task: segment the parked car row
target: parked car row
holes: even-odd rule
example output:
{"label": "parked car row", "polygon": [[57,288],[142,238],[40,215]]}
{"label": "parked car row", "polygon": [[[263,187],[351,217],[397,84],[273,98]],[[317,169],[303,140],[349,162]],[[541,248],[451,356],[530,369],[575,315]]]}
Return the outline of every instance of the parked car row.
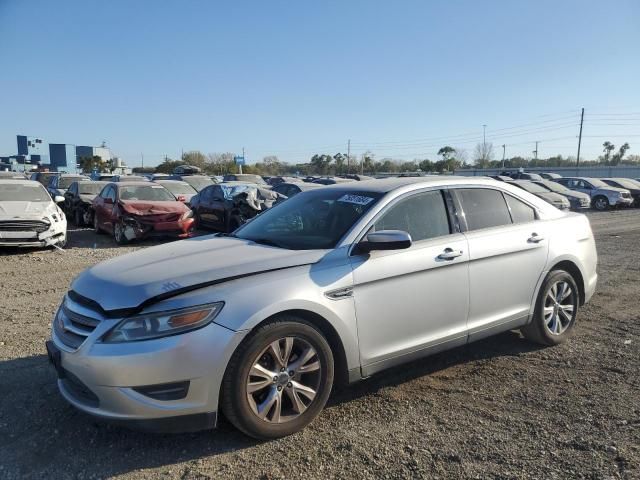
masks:
{"label": "parked car row", "polygon": [[[503,174],[509,173],[504,171],[502,175],[491,176],[496,180],[514,183],[524,189],[539,196],[560,209],[570,208],[576,210],[590,207],[600,211],[618,207],[640,207],[640,181],[626,178],[562,177],[558,174],[546,173],[537,174],[528,172],[513,172],[508,176]],[[558,197],[565,197],[569,205],[563,200]]]}

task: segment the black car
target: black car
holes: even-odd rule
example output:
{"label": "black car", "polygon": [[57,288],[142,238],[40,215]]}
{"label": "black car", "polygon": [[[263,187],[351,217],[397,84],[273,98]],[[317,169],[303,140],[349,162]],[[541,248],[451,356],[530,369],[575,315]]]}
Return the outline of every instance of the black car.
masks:
{"label": "black car", "polygon": [[545,179],[538,174],[529,172],[521,172],[517,171],[515,172],[503,172],[499,175],[505,175],[510,177],[515,180],[534,180],[539,181]]}
{"label": "black car", "polygon": [[50,178],[54,176],[58,176],[61,174],[57,172],[35,172],[31,174],[30,180],[38,181],[39,182],[46,188],[48,185]]}
{"label": "black car", "polygon": [[601,180],[611,186],[625,189],[629,191],[634,200],[633,206],[638,207],[640,206],[640,182],[633,179],[625,178],[602,178]]}
{"label": "black car", "polygon": [[194,213],[197,228],[203,228],[226,232],[231,232],[261,211],[272,207],[278,200],[282,199],[281,195],[270,190],[261,188],[254,184],[237,182],[239,183],[225,183],[212,185],[203,189],[191,199],[191,208]]}
{"label": "black car", "polygon": [[92,225],[93,221],[93,211],[91,206],[94,198],[99,194],[103,187],[110,182],[104,181],[96,181],[85,180],[81,181],[76,181],[71,184],[64,194],[65,201],[63,206],[68,216],[77,226]]}
{"label": "black car", "polygon": [[50,177],[47,185],[47,189],[52,198],[55,198],[55,196],[64,196],[66,191],[73,182],[81,181],[85,180],[90,181],[89,177],[84,175],[74,174],[61,174]]}
{"label": "black car", "polygon": [[285,182],[277,185],[272,188],[272,191],[276,192],[289,198],[303,191],[311,190],[324,187],[323,185],[314,183],[294,182]]}
{"label": "black car", "polygon": [[201,175],[181,175],[175,174],[165,179],[168,180],[179,180],[183,181],[187,183],[191,186],[198,192],[202,191],[203,189],[216,183],[209,176]]}

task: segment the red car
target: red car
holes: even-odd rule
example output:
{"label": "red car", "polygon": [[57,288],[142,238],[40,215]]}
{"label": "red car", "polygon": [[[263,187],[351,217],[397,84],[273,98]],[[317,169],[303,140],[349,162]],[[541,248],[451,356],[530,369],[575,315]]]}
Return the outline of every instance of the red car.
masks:
{"label": "red car", "polygon": [[167,190],[163,186],[149,182],[108,183],[93,201],[92,205],[94,212],[94,230],[98,233],[104,231],[113,234],[116,243],[125,244],[131,240],[146,238],[152,236],[172,236],[182,238],[189,237],[192,233],[194,226],[193,213],[184,203],[177,201],[173,195]]}

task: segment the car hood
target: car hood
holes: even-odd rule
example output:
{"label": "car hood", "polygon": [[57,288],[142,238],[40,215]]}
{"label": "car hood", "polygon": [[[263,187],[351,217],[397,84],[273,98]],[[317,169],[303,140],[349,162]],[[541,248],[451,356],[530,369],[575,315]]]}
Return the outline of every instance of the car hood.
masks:
{"label": "car hood", "polygon": [[6,202],[0,202],[0,220],[14,219],[18,218],[23,219],[35,219],[40,220],[43,216],[52,214],[56,212],[56,206],[52,201],[42,202],[16,201],[8,201]]}
{"label": "car hood", "polygon": [[120,202],[121,206],[123,207],[124,211],[132,215],[142,216],[147,215],[153,215],[171,213],[186,213],[189,209],[182,202],[174,201],[157,201],[157,202],[125,200]]}
{"label": "car hood", "polygon": [[152,247],[108,260],[86,270],[72,283],[71,289],[76,293],[99,304],[102,309],[108,312],[133,310],[138,309],[149,303],[187,291],[240,277],[286,268],[316,263],[326,254],[328,250],[290,250],[261,245],[246,240],[215,236],[205,236]]}
{"label": "car hood", "polygon": [[629,190],[617,187],[614,187],[610,186],[608,187],[601,187],[596,189],[596,193],[605,193],[603,194],[615,192],[618,193],[629,193]]}

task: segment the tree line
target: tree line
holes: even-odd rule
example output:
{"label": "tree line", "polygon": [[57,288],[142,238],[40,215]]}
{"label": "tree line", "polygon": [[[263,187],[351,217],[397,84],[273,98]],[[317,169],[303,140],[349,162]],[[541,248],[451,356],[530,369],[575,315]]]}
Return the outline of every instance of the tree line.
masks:
{"label": "tree line", "polygon": [[[292,164],[280,161],[276,155],[264,157],[260,162],[243,166],[243,172],[262,175],[334,175],[396,173],[421,171],[427,173],[449,173],[468,168],[483,168],[494,169],[503,167],[503,160],[496,158],[492,142],[478,143],[473,151],[471,162],[465,149],[446,145],[439,149],[436,160],[427,159],[400,160],[389,157],[377,158],[373,152],[368,151],[360,155],[348,155],[342,152],[334,153],[319,153],[312,155],[308,162]],[[226,173],[239,173],[238,166],[234,163],[234,153],[216,153],[206,154],[195,150],[185,152],[180,159],[165,158],[154,170],[160,173],[172,173],[175,167],[186,164],[198,167],[207,175],[222,175]],[[581,160],[580,164],[584,166],[609,165],[640,165],[640,155],[625,156],[630,148],[629,143],[624,143],[616,151],[616,146],[608,141],[603,143],[603,154],[594,160]],[[556,155],[546,158],[527,158],[519,156],[514,156],[504,159],[504,168],[552,167],[568,167],[576,165],[576,157]]]}

